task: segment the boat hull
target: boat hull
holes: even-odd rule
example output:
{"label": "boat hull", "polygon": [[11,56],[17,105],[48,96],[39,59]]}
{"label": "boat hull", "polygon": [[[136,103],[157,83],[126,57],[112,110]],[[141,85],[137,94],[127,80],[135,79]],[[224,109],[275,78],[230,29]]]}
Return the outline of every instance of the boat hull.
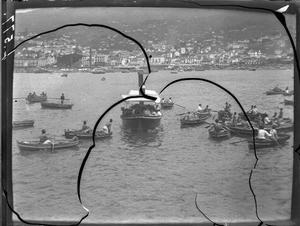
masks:
{"label": "boat hull", "polygon": [[51,109],[71,109],[73,105],[74,104],[69,104],[53,103],[41,102],[41,104],[42,108]]}
{"label": "boat hull", "polygon": [[190,126],[199,125],[205,123],[205,120],[209,117],[207,116],[203,117],[197,117],[189,119],[185,119],[181,118],[180,120],[181,126]]}
{"label": "boat hull", "polygon": [[145,116],[127,117],[121,116],[122,122],[123,127],[135,130],[145,130],[154,129],[160,126],[161,118],[161,116],[154,116],[148,117],[150,116]]}
{"label": "boat hull", "polygon": [[[284,134],[286,135],[282,135],[277,139],[277,143],[275,140],[269,140],[267,139],[263,140],[255,139],[255,148],[262,148],[275,147],[281,145],[279,144],[283,144],[292,136],[288,134]],[[254,144],[252,139],[248,139],[250,140],[247,140],[249,148],[249,149],[253,149],[254,148]]]}
{"label": "boat hull", "polygon": [[161,108],[164,109],[169,109],[173,107],[174,105],[174,103],[161,103]]}
{"label": "boat hull", "polygon": [[223,130],[219,132],[215,132],[215,130],[213,129],[209,129],[209,134],[212,139],[220,140],[222,139],[226,139],[230,137],[230,133],[226,130]]}
{"label": "boat hull", "polygon": [[294,105],[294,101],[292,100],[290,100],[284,99],[284,105]]}
{"label": "boat hull", "polygon": [[20,128],[33,127],[34,123],[34,120],[26,120],[22,121],[14,121],[12,124],[13,128]]}
{"label": "boat hull", "polygon": [[[65,138],[70,139],[74,137],[75,136],[79,139],[92,139],[93,137],[93,132],[87,132],[71,130],[65,130]],[[108,138],[112,136],[112,133],[107,134],[102,131],[97,131],[95,135],[95,139],[103,139]]]}
{"label": "boat hull", "polygon": [[72,140],[62,140],[54,141],[54,145],[53,143],[47,144],[42,144],[38,141],[17,141],[17,144],[20,150],[25,151],[34,151],[47,150],[51,150],[67,148],[73,147],[78,145],[79,144],[79,140],[75,140],[71,139]]}
{"label": "boat hull", "polygon": [[24,98],[30,103],[37,103],[47,101],[47,96],[45,97],[40,96],[37,96],[29,98],[28,97]]}

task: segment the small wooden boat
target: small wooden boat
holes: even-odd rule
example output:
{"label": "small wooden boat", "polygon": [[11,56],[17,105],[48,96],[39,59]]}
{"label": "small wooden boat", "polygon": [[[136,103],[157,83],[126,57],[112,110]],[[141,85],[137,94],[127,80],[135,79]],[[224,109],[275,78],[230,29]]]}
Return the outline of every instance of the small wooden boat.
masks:
{"label": "small wooden boat", "polygon": [[53,109],[71,109],[74,104],[65,104],[57,103],[45,102],[41,102],[41,104],[42,108]]}
{"label": "small wooden boat", "polygon": [[[248,128],[243,125],[237,125],[235,126],[229,123],[225,125],[228,127],[226,128],[228,128],[232,135],[243,136],[241,137],[248,136],[253,136],[253,130],[250,128]],[[258,133],[258,128],[254,127],[255,135],[259,134]]]}
{"label": "small wooden boat", "polygon": [[[276,129],[279,132],[288,132],[293,130],[294,126],[292,122],[285,122],[284,119],[283,119],[280,125],[281,126],[276,126],[275,130]],[[268,131],[272,129],[272,125],[266,125],[264,126],[265,130],[267,130]]]}
{"label": "small wooden boat", "polygon": [[47,95],[42,96],[42,95],[40,96],[36,95],[32,95],[25,98],[29,103],[37,103],[47,101]]}
{"label": "small wooden boat", "polygon": [[210,116],[211,116],[211,110],[210,109],[208,110],[203,110],[199,111],[199,110],[194,113],[201,117]]}
{"label": "small wooden boat", "polygon": [[[265,113],[258,113],[255,115],[249,112],[246,112],[246,114],[250,120],[254,121],[258,119],[260,115],[262,118],[266,117],[267,114]],[[246,117],[243,112],[239,112],[241,113],[238,113],[239,117],[244,120],[247,120]]]}
{"label": "small wooden boat", "polygon": [[[277,139],[277,143],[275,140],[265,139],[259,139],[255,138],[255,148],[263,148],[280,146],[280,144],[283,144],[292,136],[288,134],[283,134],[278,136],[280,137]],[[249,149],[253,149],[254,147],[253,139],[249,139],[247,140],[249,148]]]}
{"label": "small wooden boat", "polygon": [[175,71],[171,71],[171,74],[177,74],[179,72]]}
{"label": "small wooden boat", "polygon": [[14,129],[15,128],[21,128],[32,127],[34,124],[34,120],[24,120],[22,121],[13,121],[12,125]]}
{"label": "small wooden boat", "polygon": [[184,126],[190,126],[197,125],[205,123],[205,120],[210,117],[206,116],[204,117],[194,116],[190,116],[189,119],[185,118],[185,116],[183,116],[180,120],[181,125]]}
{"label": "small wooden boat", "polygon": [[233,114],[231,112],[223,110],[219,110],[221,111],[218,111],[218,119],[221,120],[224,118],[227,120],[231,120]]}
{"label": "small wooden boat", "polygon": [[284,96],[292,96],[293,94],[293,92],[285,92],[285,91],[281,94]]}
{"label": "small wooden boat", "polygon": [[38,141],[17,141],[17,144],[20,150],[34,151],[47,150],[53,150],[57,149],[68,148],[76,146],[79,144],[79,140],[76,138],[72,138],[74,139],[64,140],[53,140],[53,142],[48,144],[43,144]]}
{"label": "small wooden boat", "polygon": [[105,71],[100,69],[96,69],[92,71],[92,74],[105,74]]}
{"label": "small wooden boat", "polygon": [[104,81],[107,79],[104,77],[103,76],[101,80]]}
{"label": "small wooden boat", "polygon": [[173,107],[174,105],[174,103],[172,102],[164,102],[162,103],[161,104],[161,108],[164,109],[169,109]]}
{"label": "small wooden boat", "polygon": [[60,76],[63,77],[67,77],[69,75],[66,73],[64,73]]}
{"label": "small wooden boat", "polygon": [[[73,138],[75,136],[79,138],[77,139],[92,139],[93,135],[93,132],[91,131],[86,132],[81,130],[65,130],[65,138],[70,139],[68,138]],[[108,138],[112,136],[112,132],[111,132],[108,134],[102,131],[96,131],[95,135],[95,139],[103,139]]]}
{"label": "small wooden boat", "polygon": [[284,105],[294,105],[294,100],[290,100],[284,99]]}
{"label": "small wooden boat", "polygon": [[266,95],[276,95],[283,94],[285,91],[283,89],[276,87],[275,88],[270,90],[266,91]]}
{"label": "small wooden boat", "polygon": [[218,132],[216,132],[213,126],[211,127],[210,127],[208,131],[211,138],[216,139],[225,139],[230,137],[230,133],[228,132],[229,131],[224,129]]}

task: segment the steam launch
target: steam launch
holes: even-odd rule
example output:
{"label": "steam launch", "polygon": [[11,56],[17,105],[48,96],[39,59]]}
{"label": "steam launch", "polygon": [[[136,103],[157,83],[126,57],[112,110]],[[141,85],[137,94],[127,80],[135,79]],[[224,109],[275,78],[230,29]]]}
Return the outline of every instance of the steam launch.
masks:
{"label": "steam launch", "polygon": [[[149,96],[155,97],[156,99],[155,101],[148,99],[144,97],[139,97],[131,98],[125,101],[126,107],[121,108],[122,112],[121,116],[122,122],[123,127],[134,130],[145,130],[154,129],[160,126],[160,122],[162,117],[162,115],[158,106],[160,102],[160,98],[156,91],[152,90],[146,90],[144,86],[142,88],[144,93]],[[128,97],[137,96],[143,94],[138,90],[130,90],[129,94],[123,95],[122,96],[123,99]],[[139,70],[138,75],[138,82],[140,88],[143,83],[143,72]]]}

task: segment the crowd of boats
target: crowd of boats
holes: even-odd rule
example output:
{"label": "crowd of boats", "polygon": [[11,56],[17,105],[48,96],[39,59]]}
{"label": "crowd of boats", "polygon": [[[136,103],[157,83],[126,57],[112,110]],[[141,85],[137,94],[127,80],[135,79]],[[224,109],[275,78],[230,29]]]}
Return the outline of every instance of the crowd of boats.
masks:
{"label": "crowd of boats", "polygon": [[[246,113],[246,115],[242,112],[239,113],[231,111],[231,105],[226,102],[224,109],[218,110],[211,110],[207,104],[205,108],[199,103],[196,110],[179,114],[181,127],[197,126],[204,125],[211,139],[222,140],[229,139],[233,136],[245,137],[242,141],[248,142],[249,149],[254,147],[254,142],[256,148],[277,146],[281,146],[289,139],[291,135],[286,133],[293,131],[293,120],[284,116],[283,107],[271,117],[266,113],[260,112],[254,104]],[[122,95],[126,103],[126,107],[121,107],[121,112],[120,117],[122,121],[122,126],[128,129],[139,131],[146,131],[154,129],[160,126],[163,115],[160,111],[171,109],[176,105],[181,106],[173,102],[172,98],[166,99],[162,98],[153,90],[147,90],[143,84],[143,73],[141,70],[138,74],[139,87],[143,89],[136,90],[132,90],[127,94]],[[84,124],[81,130],[72,130],[66,129],[64,132],[65,140],[53,140],[45,142],[41,139],[40,141],[17,141],[18,147],[22,150],[29,150],[54,149],[72,147],[78,145],[80,140],[89,139],[93,139],[93,131]],[[26,99],[30,103],[41,103],[42,108],[70,109],[74,104],[64,104],[65,99],[64,94],[59,98],[54,98],[60,100],[60,103],[56,103],[48,102],[48,96],[43,92],[40,96],[30,93]],[[111,137],[112,133],[110,129],[112,121],[112,119],[104,126],[102,131],[96,131],[94,139],[103,139]],[[288,90],[288,86],[284,91],[277,86],[273,89],[266,92],[267,95],[284,94],[293,95],[293,92]],[[35,120],[25,120],[12,123],[14,128],[33,126]],[[212,122],[205,121],[210,118],[214,119]],[[148,99],[145,95],[152,97],[154,99]],[[255,139],[253,141],[253,135],[255,135]],[[41,136],[45,136],[43,132]]]}

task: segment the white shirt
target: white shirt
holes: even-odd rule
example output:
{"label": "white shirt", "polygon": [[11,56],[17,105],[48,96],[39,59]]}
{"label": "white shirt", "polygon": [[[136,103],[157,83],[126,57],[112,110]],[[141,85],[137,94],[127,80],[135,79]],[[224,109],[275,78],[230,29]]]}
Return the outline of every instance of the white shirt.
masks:
{"label": "white shirt", "polygon": [[104,126],[103,129],[103,133],[104,131],[107,135],[108,134],[108,130],[107,126]]}
{"label": "white shirt", "polygon": [[272,135],[270,134],[265,130],[263,129],[259,129],[258,134],[258,139],[265,139],[265,137],[266,135],[270,137]]}
{"label": "white shirt", "polygon": [[159,110],[156,114],[156,116],[162,116],[162,114]]}
{"label": "white shirt", "polygon": [[199,105],[197,109],[200,111],[202,111],[201,105],[200,107]]}
{"label": "white shirt", "polygon": [[270,131],[270,135],[274,138],[277,138],[277,131],[275,129],[271,129]]}
{"label": "white shirt", "polygon": [[264,122],[266,124],[268,124],[272,121],[267,117],[265,117]]}

